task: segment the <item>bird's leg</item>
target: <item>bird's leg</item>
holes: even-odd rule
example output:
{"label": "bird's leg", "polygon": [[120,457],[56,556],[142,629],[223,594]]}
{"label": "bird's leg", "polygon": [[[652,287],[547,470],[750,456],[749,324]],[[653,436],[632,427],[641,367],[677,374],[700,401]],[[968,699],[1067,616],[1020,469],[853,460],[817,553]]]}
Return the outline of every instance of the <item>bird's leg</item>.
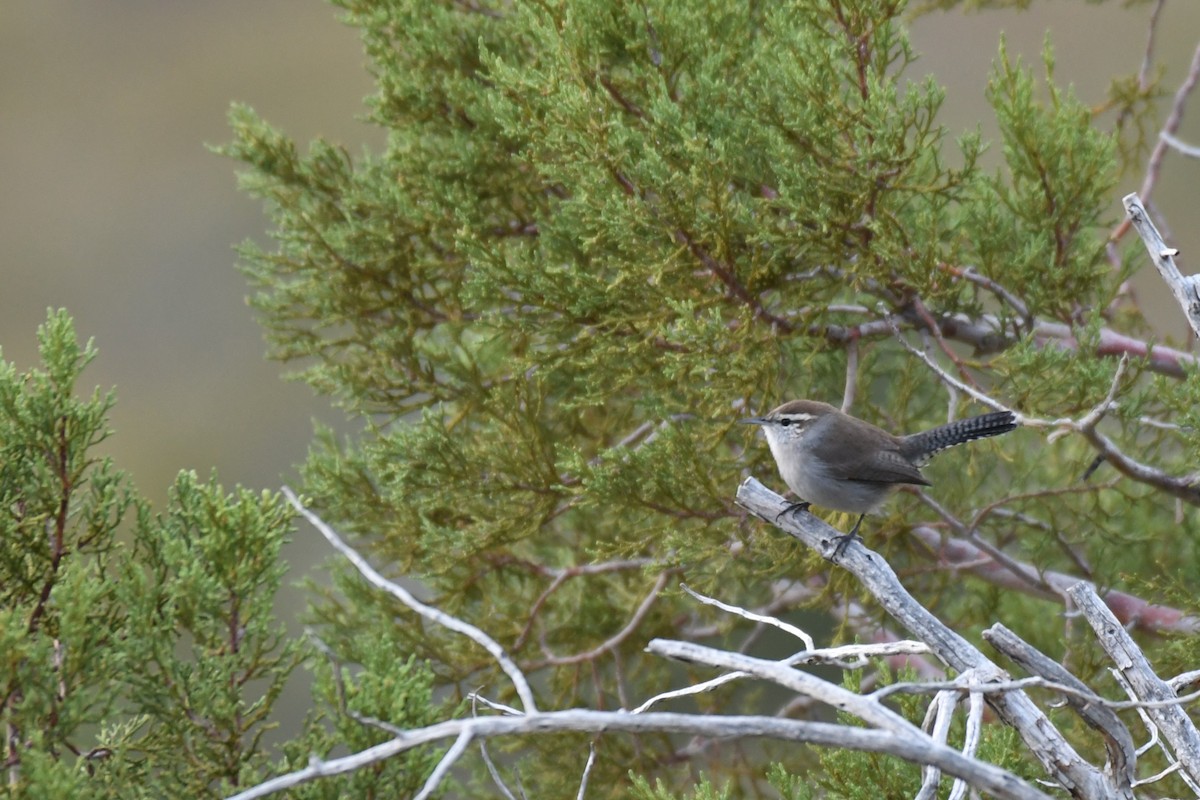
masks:
{"label": "bird's leg", "polygon": [[780,519],[786,515],[809,510],[811,504],[807,501],[802,500],[791,503],[776,516],[775,521],[777,524]]}
{"label": "bird's leg", "polygon": [[834,546],[833,551],[829,558],[833,560],[840,558],[851,541],[858,540],[862,541],[858,534],[859,528],[865,516],[865,512],[858,519],[848,534],[840,535],[833,538]]}

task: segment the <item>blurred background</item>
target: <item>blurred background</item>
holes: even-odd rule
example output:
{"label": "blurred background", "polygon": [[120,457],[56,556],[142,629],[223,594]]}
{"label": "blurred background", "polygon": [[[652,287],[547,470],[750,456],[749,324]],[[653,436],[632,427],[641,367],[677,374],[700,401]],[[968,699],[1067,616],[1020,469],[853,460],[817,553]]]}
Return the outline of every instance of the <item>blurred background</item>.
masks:
{"label": "blurred background", "polygon": [[[229,140],[225,116],[231,101],[245,102],[303,145],[319,135],[356,153],[382,148],[383,132],[360,121],[372,85],[356,32],[338,22],[338,10],[318,0],[210,0],[198,3],[133,0],[85,3],[43,0],[5,3],[0,18],[0,348],[22,370],[37,364],[35,332],[50,307],[67,307],[82,338],[93,338],[101,354],[85,374],[80,392],[116,386],[115,433],[102,447],[160,509],[179,469],[194,469],[205,478],[214,467],[223,483],[271,489],[294,479],[294,466],[303,460],[315,419],[336,424],[340,416],[301,384],[283,382],[281,366],[265,360],[263,339],[251,312],[232,246],[248,238],[266,241],[267,222],[258,203],[235,191],[235,164],[207,152],[204,146]],[[983,95],[1000,36],[1040,72],[1040,56],[1047,30],[1056,49],[1058,82],[1071,83],[1084,102],[1098,106],[1112,76],[1134,74],[1142,62],[1152,3],[1090,5],[1079,0],[1040,0],[1031,11],[933,14],[914,21],[912,39],[921,58],[909,73],[914,79],[932,73],[948,92],[941,119],[953,136],[978,126],[993,141],[996,129]],[[1186,272],[1191,254],[1199,252],[1200,163],[1170,154],[1154,197],[1176,234]],[[1154,57],[1164,71],[1164,114],[1200,39],[1200,2],[1169,0],[1162,13]],[[1142,300],[1162,305],[1163,333],[1181,337],[1187,328],[1149,264],[1137,281]],[[286,553],[296,579],[329,554],[318,535],[303,527]],[[1194,97],[1179,135],[1200,146],[1200,97]],[[1113,196],[1112,219],[1121,217],[1120,196],[1140,186],[1142,173],[1126,176]],[[1000,147],[992,147],[989,164],[999,164]]]}

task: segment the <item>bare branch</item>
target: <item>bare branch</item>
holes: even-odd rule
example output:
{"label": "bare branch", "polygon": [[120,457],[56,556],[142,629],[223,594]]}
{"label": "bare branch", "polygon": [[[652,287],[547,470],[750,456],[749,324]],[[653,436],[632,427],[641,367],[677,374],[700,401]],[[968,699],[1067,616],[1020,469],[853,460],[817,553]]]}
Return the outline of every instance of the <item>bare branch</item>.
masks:
{"label": "bare branch", "polygon": [[1190,145],[1175,137],[1163,131],[1160,135],[1161,140],[1181,154],[1187,157],[1194,158],[1200,158],[1200,147]]}
{"label": "bare branch", "polygon": [[[1161,779],[1161,777],[1177,772],[1181,780],[1191,788],[1195,796],[1200,797],[1200,785],[1185,772],[1181,770],[1182,764],[1175,755],[1159,737],[1159,728],[1145,708],[1138,708],[1137,713],[1150,734],[1150,740],[1137,751],[1141,755],[1157,747],[1162,753],[1165,759],[1170,766],[1153,778],[1136,781],[1135,786]],[[1129,697],[1137,697],[1136,692],[1121,670],[1110,668],[1109,672]]]}
{"label": "bare branch", "polygon": [[533,669],[539,669],[548,665],[558,666],[575,664],[593,660],[617,647],[636,631],[665,587],[668,580],[677,570],[669,569],[659,574],[652,588],[624,627],[610,638],[588,651],[567,656],[558,656],[550,653],[543,643],[543,648],[547,653],[545,658],[529,667]]}
{"label": "bare branch", "polygon": [[690,663],[698,663],[720,668],[744,672],[759,678],[769,680],[793,691],[811,696],[830,706],[854,715],[873,726],[906,736],[920,735],[920,730],[898,714],[875,700],[819,678],[814,675],[796,670],[783,662],[761,659],[708,647],[690,642],[654,639],[647,646],[646,650],[653,654]]}
{"label": "bare branch", "polygon": [[1066,432],[1078,432],[1098,451],[1097,462],[1106,461],[1124,475],[1140,483],[1144,483],[1193,505],[1200,505],[1200,490],[1194,475],[1175,476],[1140,462],[1125,454],[1106,436],[1097,430],[1096,426],[1105,413],[1113,406],[1115,394],[1129,358],[1122,354],[1106,399],[1078,421],[1067,418],[1049,420],[1030,417],[1003,404],[984,393],[969,386],[952,376],[925,353],[907,342],[901,335],[896,338],[911,353],[917,357],[947,385],[956,391],[967,393],[975,400],[996,410],[1008,410],[1016,416],[1018,424],[1025,427],[1058,428],[1058,432],[1051,434],[1052,439]]}
{"label": "bare branch", "polygon": [[590,774],[595,762],[596,752],[595,742],[589,743],[589,755],[585,765],[577,795],[577,800],[584,800]]}
{"label": "bare branch", "polygon": [[[944,745],[947,741],[955,707],[958,701],[958,693],[953,691],[942,691],[937,694],[930,705],[929,712],[933,714],[934,719],[930,735],[935,742]],[[931,800],[936,797],[942,774],[940,770],[932,766],[927,766],[923,771],[923,777],[922,786],[913,800]]]}
{"label": "bare branch", "polygon": [[985,289],[1010,306],[1021,318],[1028,327],[1032,322],[1032,317],[1026,304],[1012,292],[998,282],[975,271],[973,267],[961,268],[943,264],[941,268],[947,272]]}
{"label": "bare branch", "polygon": [[1192,505],[1200,505],[1200,491],[1194,475],[1173,476],[1161,470],[1138,461],[1126,455],[1106,436],[1093,428],[1080,431],[1089,442],[1098,452],[1097,457],[1103,459],[1124,475],[1138,482],[1147,484]]}
{"label": "bare branch", "polygon": [[[969,695],[969,710],[964,733],[964,741],[962,752],[965,757],[974,758],[981,740],[983,718],[985,705],[984,697],[980,692],[972,691]],[[967,784],[960,780],[956,780],[948,800],[961,800],[967,789]]]}
{"label": "bare branch", "polygon": [[[1186,377],[1188,368],[1196,366],[1197,358],[1191,353],[1146,341],[1106,328],[1101,328],[1096,333],[1098,338],[1093,352],[1097,355],[1107,357],[1127,354],[1134,358],[1145,359],[1145,368],[1156,373],[1179,379]],[[942,337],[974,347],[978,355],[1000,352],[1012,346],[1017,339],[998,317],[986,313],[974,319],[964,314],[937,314],[933,317]],[[853,325],[811,325],[803,330],[807,335],[824,339],[833,344],[844,345],[866,339],[878,339],[893,335],[894,328],[925,330],[927,325],[913,313],[892,315]],[[1082,347],[1072,327],[1067,324],[1035,318],[1032,322],[1032,333],[1037,344],[1081,352]]]}
{"label": "bare branch", "polygon": [[478,702],[504,715],[515,716],[522,715],[522,711],[513,707],[491,700],[485,696],[473,691],[467,696],[473,703]]}
{"label": "bare branch", "polygon": [[943,691],[973,692],[985,695],[1001,694],[1033,688],[1043,688],[1086,703],[1114,710],[1160,708],[1168,706],[1184,706],[1200,698],[1200,691],[1182,696],[1158,700],[1113,700],[1097,695],[1089,689],[1052,681],[1037,675],[1011,680],[993,680],[983,683],[972,678],[970,671],[951,681],[913,682],[898,682],[885,685],[866,696],[879,700],[899,693],[916,694],[932,694]]}
{"label": "bare branch", "polygon": [[[834,613],[847,628],[868,644],[816,649],[798,653],[787,660],[789,664],[810,663],[833,663],[842,668],[858,669],[865,666],[864,658],[884,659],[894,670],[910,669],[929,680],[939,680],[945,677],[944,671],[928,659],[920,657],[932,652],[923,643],[902,639],[892,631],[879,625],[878,621],[856,600],[849,598],[835,598],[832,604]],[[812,601],[822,593],[824,582],[820,576],[813,576],[805,581],[777,581],[773,587],[775,598],[751,614],[763,615],[778,615]],[[686,637],[692,640],[708,638],[719,634],[721,630],[717,625],[683,628]],[[853,658],[854,662],[844,662],[844,658]]]}
{"label": "bare branch", "polygon": [[[517,800],[503,780],[497,768],[491,758],[486,745],[486,741],[480,741],[480,755],[493,782],[507,800]],[[476,691],[468,696],[471,703],[471,712],[473,717],[478,716],[477,711],[478,703],[485,700]]]}
{"label": "bare branch", "polygon": [[1200,680],[1200,670],[1192,670],[1173,677],[1168,682],[1176,691],[1199,680]]}
{"label": "bare branch", "polygon": [[1063,693],[1068,702],[1084,721],[1103,735],[1116,785],[1113,790],[1123,796],[1128,795],[1136,778],[1136,754],[1132,735],[1113,710],[1080,695],[1092,695],[1085,684],[1055,661],[1034,648],[1004,626],[997,623],[983,633],[984,639],[1028,671],[1055,683],[1075,688],[1081,694]]}
{"label": "bare branch", "polygon": [[[962,538],[945,536],[942,532],[925,525],[918,525],[910,532],[921,540],[941,562],[954,569],[964,569],[981,578],[1000,587],[1014,589],[1057,602],[1062,602],[1066,589],[1078,582],[1078,577],[1051,570],[1038,571],[1030,565],[1021,563],[1021,572],[1037,574],[1046,588],[1040,591],[1032,589],[1024,578],[1019,578],[976,545]],[[1104,601],[1124,625],[1131,625],[1151,632],[1200,633],[1200,619],[1172,607],[1156,605],[1124,592],[1110,590],[1105,593]]]}
{"label": "bare branch", "polygon": [[[808,634],[798,629],[792,629],[793,635],[803,640],[811,648],[799,652],[779,662],[784,665],[815,664],[832,665],[844,669],[859,669],[869,665],[869,658],[884,658],[889,659],[901,656],[909,658],[930,653],[929,647],[920,642],[889,639],[871,644],[858,644],[827,648],[816,648]],[[727,683],[751,676],[750,672],[736,670],[704,682],[653,696],[630,713],[643,713],[656,704],[669,699],[709,692]],[[698,599],[754,621],[779,627],[793,628],[780,621],[707,598],[684,586],[684,590]]]}
{"label": "bare branch", "polygon": [[[1005,679],[1005,673],[962,637],[950,629],[910,596],[886,561],[856,541],[845,549],[835,562],[851,572],[889,614],[914,636],[928,645],[938,657],[959,673],[975,670],[981,682]],[[989,697],[989,702],[998,715],[1019,732],[1033,753],[1054,780],[1079,797],[1102,796],[1106,782],[1102,773],[1079,756],[1031,700],[1022,692]],[[831,558],[839,532],[808,513],[783,515],[775,525],[827,558]],[[774,521],[790,504],[753,478],[747,478],[737,490],[737,503],[765,521]]]}
{"label": "bare branch", "polygon": [[[512,646],[513,651],[519,650],[529,637],[544,605],[554,593],[570,579],[577,577],[627,570],[638,570],[650,564],[651,560],[647,558],[629,559],[578,565],[564,568],[553,568],[523,560],[516,562],[539,575],[552,576],[553,580],[534,602],[528,614],[528,620]],[[657,431],[645,440],[647,441],[655,435]],[[619,446],[627,446],[624,440]]]}
{"label": "bare branch", "polygon": [[[1185,378],[1198,364],[1196,357],[1188,352],[1140,340],[1103,327],[1098,333],[1099,338],[1095,354],[1103,356],[1118,356],[1128,355],[1133,358],[1146,359],[1146,368],[1157,373],[1180,379]],[[1081,347],[1071,327],[1062,323],[1039,321],[1034,326],[1034,335],[1044,340],[1049,339],[1065,349],[1077,350]]]}
{"label": "bare branch", "polygon": [[665,700],[710,692],[723,685],[749,676],[749,672],[733,671],[703,682],[679,689],[661,693],[650,698],[629,712],[635,714],[644,713],[654,706]]}
{"label": "bare branch", "polygon": [[1151,13],[1143,57],[1138,76],[1138,86],[1141,91],[1146,91],[1150,85],[1150,71],[1153,60],[1153,55],[1157,29],[1161,12],[1167,0],[1157,0],[1154,8]]}
{"label": "bare branch", "polygon": [[[1171,290],[1184,313],[1195,335],[1200,337],[1200,291],[1194,278],[1182,276],[1174,261],[1174,256],[1178,252],[1166,244],[1146,212],[1137,193],[1132,193],[1122,199],[1133,226],[1143,241],[1151,259],[1163,280]],[[1198,48],[1196,69],[1200,70],[1200,48]]]}
{"label": "bare branch", "polygon": [[390,723],[371,716],[361,714],[350,707],[347,699],[343,677],[342,666],[340,660],[333,650],[311,630],[307,630],[306,634],[311,642],[318,651],[325,655],[330,664],[330,674],[334,682],[339,712],[365,726],[374,727],[394,735],[401,730]]}
{"label": "bare branch", "polygon": [[[998,411],[1005,410],[1012,411],[980,390],[952,376],[938,365],[928,354],[908,343],[900,333],[899,328],[894,328],[896,337],[903,347],[923,362],[948,386],[957,391],[968,395],[980,403]],[[1023,424],[1026,418],[1017,412],[1013,411],[1017,418],[1018,424]]]}
{"label": "bare branch", "polygon": [[[1175,94],[1170,111],[1161,131],[1168,134],[1173,134],[1177,131],[1182,120],[1184,107],[1192,91],[1200,78],[1200,45],[1194,52],[1192,61],[1187,74]],[[1148,202],[1158,178],[1167,147],[1161,136],[1148,160],[1146,175],[1138,194]],[[1118,230],[1116,234],[1118,238],[1123,234],[1123,230]]]}
{"label": "bare branch", "polygon": [[[1100,643],[1134,691],[1136,699],[1155,701],[1177,700],[1176,692],[1156,675],[1141,650],[1100,599],[1090,584],[1081,582],[1068,589],[1068,593],[1095,632]],[[1184,710],[1177,703],[1147,708],[1145,712],[1158,726],[1182,763],[1182,770],[1194,781],[1200,782],[1200,735]]]}
{"label": "bare branch", "polygon": [[449,720],[422,728],[349,756],[328,761],[314,760],[306,768],[278,777],[233,796],[228,800],[254,800],[323,777],[343,774],[374,764],[419,746],[460,736],[466,731],[473,740],[516,735],[551,735],[567,732],[598,733],[671,733],[721,739],[736,739],[756,737],[889,754],[917,763],[930,763],[996,797],[1008,800],[1049,800],[1048,796],[1013,774],[984,762],[968,759],[954,749],[890,733],[829,723],[788,720],[762,716],[736,716],[722,717],[669,713],[635,714],[574,709],[510,717],[486,717]]}
{"label": "bare branch", "polygon": [[681,583],[680,588],[700,602],[712,606],[754,622],[773,626],[789,634],[803,642],[806,648],[811,651],[816,649],[814,641],[810,635],[798,628],[773,617],[759,614],[723,602],[696,592],[685,585]]}
{"label": "bare branch", "polygon": [[418,794],[414,796],[414,800],[428,800],[437,789],[454,763],[460,758],[470,744],[472,737],[470,730],[463,730],[459,734],[454,743],[447,751],[437,765]]}
{"label": "bare branch", "polygon": [[336,531],[303,505],[288,486],[281,489],[291,505],[315,527],[337,551],[350,561],[371,584],[390,594],[419,615],[448,629],[464,635],[484,648],[496,661],[509,677],[526,711],[530,713],[536,712],[537,708],[532,691],[524,674],[497,642],[477,627],[421,602],[398,584],[387,579],[373,568],[358,552],[347,544]]}
{"label": "bare branch", "polygon": [[486,746],[486,742],[480,741],[480,754],[484,762],[486,768],[495,785],[503,794],[506,800],[516,800],[515,796],[503,781],[494,763],[491,759]]}

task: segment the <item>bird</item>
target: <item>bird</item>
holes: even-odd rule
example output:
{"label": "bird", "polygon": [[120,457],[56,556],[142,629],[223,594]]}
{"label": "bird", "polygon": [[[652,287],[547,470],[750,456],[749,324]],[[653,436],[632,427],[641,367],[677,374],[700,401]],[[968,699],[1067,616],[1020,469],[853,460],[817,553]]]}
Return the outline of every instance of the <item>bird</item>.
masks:
{"label": "bird", "polygon": [[934,455],[947,448],[976,439],[1004,434],[1018,427],[1015,413],[1007,410],[961,419],[916,434],[897,436],[821,401],[801,399],[784,403],[763,416],[742,419],[740,423],[761,426],[784,482],[799,499],[778,515],[808,510],[811,505],[860,515],[849,533],[838,537],[832,556],[836,559],[855,538],[866,514],[875,511],[899,485],[931,485],[919,470]]}

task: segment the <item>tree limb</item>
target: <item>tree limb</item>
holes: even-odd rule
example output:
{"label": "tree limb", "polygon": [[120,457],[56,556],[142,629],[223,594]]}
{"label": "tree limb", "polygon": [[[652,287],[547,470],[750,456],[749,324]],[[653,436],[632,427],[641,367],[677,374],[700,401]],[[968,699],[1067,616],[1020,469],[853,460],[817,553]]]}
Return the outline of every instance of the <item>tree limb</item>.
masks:
{"label": "tree limb", "polygon": [[948,774],[960,777],[987,793],[1006,800],[1049,800],[1048,796],[1011,773],[987,763],[968,758],[952,748],[930,744],[888,732],[829,723],[788,720],[762,716],[714,716],[673,713],[635,714],[574,709],[507,717],[484,717],[450,720],[408,732],[404,735],[346,757],[325,761],[314,758],[307,767],[270,780],[232,796],[228,800],[253,800],[321,778],[352,772],[423,745],[467,735],[475,741],[499,736],[618,732],[635,734],[672,733],[719,739],[769,738],[828,747],[847,748],[892,755],[917,763],[931,763]]}
{"label": "tree limb", "polygon": [[[1172,687],[1157,676],[1137,644],[1104,604],[1090,584],[1079,582],[1067,592],[1095,632],[1098,640],[1125,679],[1136,693],[1138,699],[1155,701],[1176,700],[1178,696]],[[1200,735],[1185,711],[1176,703],[1146,707],[1145,712],[1158,726],[1180,760],[1183,770],[1194,782],[1200,782]]]}
{"label": "tree limb", "polygon": [[[837,558],[836,563],[850,571],[889,614],[916,638],[926,643],[940,659],[958,672],[975,671],[982,681],[1007,679],[1007,674],[961,636],[949,628],[915,600],[903,587],[892,568],[880,557],[855,541]],[[988,697],[989,704],[1003,720],[1015,728],[1052,778],[1074,796],[1084,798],[1104,796],[1107,782],[1102,772],[1084,760],[1051,724],[1040,709],[1022,691]],[[737,491],[737,503],[765,521],[779,520],[776,526],[828,558],[832,557],[839,532],[808,513],[782,514],[791,505],[751,477],[743,482]]]}
{"label": "tree limb", "polygon": [[[1200,337],[1200,294],[1194,276],[1183,276],[1174,262],[1174,256],[1179,252],[1166,244],[1148,215],[1136,192],[1123,197],[1123,203],[1133,226],[1141,238],[1158,272],[1172,292],[1183,311],[1195,335]],[[1200,65],[1200,47],[1197,51],[1197,64]]]}

